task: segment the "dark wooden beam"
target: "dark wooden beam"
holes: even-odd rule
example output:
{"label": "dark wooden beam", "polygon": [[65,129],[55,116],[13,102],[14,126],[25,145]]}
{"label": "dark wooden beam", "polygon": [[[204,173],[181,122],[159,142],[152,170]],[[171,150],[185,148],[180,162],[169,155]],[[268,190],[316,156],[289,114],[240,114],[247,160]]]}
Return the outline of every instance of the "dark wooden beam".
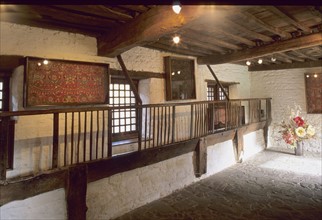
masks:
{"label": "dark wooden beam", "polygon": [[268,71],[275,70],[290,69],[309,68],[321,67],[322,65],[322,61],[320,60],[316,61],[304,62],[286,63],[288,64],[267,65],[262,65],[250,66],[248,67],[248,71]]}
{"label": "dark wooden beam", "polygon": [[190,50],[182,49],[184,48],[173,47],[169,47],[169,45],[162,44],[158,42],[148,45],[146,45],[144,46],[151,49],[162,50],[160,51],[170,52],[178,54],[193,56],[197,57],[200,56],[204,56],[201,53]]}
{"label": "dark wooden beam", "polygon": [[291,55],[289,55],[285,53],[281,53],[283,52],[277,54],[282,55],[280,56],[285,57],[287,59],[294,60],[300,62],[304,62],[305,60],[301,58],[295,57]]}
{"label": "dark wooden beam", "polygon": [[218,46],[212,44],[208,42],[206,45],[205,42],[200,40],[199,38],[194,38],[187,34],[184,33],[186,32],[180,32],[182,33],[181,35],[182,41],[187,42],[187,44],[196,46],[200,48],[208,49],[221,53],[219,54],[223,54],[227,52],[227,51]]}
{"label": "dark wooden beam", "polygon": [[292,37],[293,36],[289,33],[280,29],[281,28],[274,27],[266,23],[253,15],[252,14],[245,11],[238,14],[240,16],[245,20],[251,24],[256,25],[269,31],[282,37],[283,38],[287,39]]}
{"label": "dark wooden beam", "polygon": [[98,38],[98,54],[102,56],[114,57],[136,46],[144,45],[146,42],[153,41],[157,41],[160,37],[178,30],[181,28],[205,15],[205,10],[201,10],[206,6],[184,6],[179,14],[175,14],[172,9],[168,4],[167,6],[157,6],[142,14],[132,21],[125,24]]}
{"label": "dark wooden beam", "polygon": [[87,168],[86,164],[81,164],[83,165],[74,166],[69,168],[68,172],[68,176],[66,179],[66,185],[65,185],[67,209],[68,220],[86,220],[86,214],[87,208],[86,203],[87,181]]}
{"label": "dark wooden beam", "polygon": [[12,201],[17,200],[22,200],[36,195],[54,190],[60,188],[64,188],[65,184],[65,181],[68,169],[64,168],[59,170],[56,169],[46,173],[34,177],[21,179],[21,180],[6,181],[5,184],[1,183],[0,186],[0,206]]}
{"label": "dark wooden beam", "polygon": [[206,140],[207,146],[211,146],[216,144],[230,140],[232,140],[234,138],[236,131],[234,130],[231,130],[222,132],[214,134],[213,134],[206,136]]}
{"label": "dark wooden beam", "polygon": [[242,156],[244,149],[244,130],[246,129],[239,128],[236,132],[233,140],[233,144],[235,149],[235,151],[237,154],[235,155],[236,161],[236,162],[240,163],[243,162],[243,154]]}
{"label": "dark wooden beam", "polygon": [[0,71],[13,71],[13,69],[19,66],[24,64],[24,58],[23,56],[13,55],[0,55]]}
{"label": "dark wooden beam", "polygon": [[279,41],[271,44],[242,51],[237,51],[231,54],[220,56],[214,56],[198,57],[197,61],[199,65],[200,64],[219,64],[228,63],[246,60],[260,57],[265,56],[279,52],[283,52],[291,50],[294,50],[316,46],[322,45],[322,36],[321,32],[301,37],[291,39],[283,41]]}
{"label": "dark wooden beam", "polygon": [[122,155],[112,157],[106,160],[97,161],[88,163],[88,181],[91,182],[114,175],[115,174],[146,166],[168,159],[175,157],[194,151],[200,139],[193,139],[193,140],[182,142],[175,144],[167,146],[155,148],[148,149],[143,151],[138,151]]}
{"label": "dark wooden beam", "polygon": [[291,24],[297,28],[301,29],[305,34],[311,33],[311,32],[310,28],[307,27],[298,22],[290,15],[285,11],[277,8],[278,7],[272,6],[266,6],[267,9],[271,11],[275,14],[279,16],[284,20],[290,24]]}
{"label": "dark wooden beam", "polygon": [[192,38],[199,39],[200,41],[207,42],[207,44],[211,44],[216,45],[220,47],[227,48],[233,50],[241,50],[242,48],[236,45],[219,39],[214,37],[214,36],[202,34],[202,32],[198,32],[193,30],[194,29],[189,29],[185,30],[185,33]]}
{"label": "dark wooden beam", "polygon": [[202,176],[202,175],[207,173],[207,145],[206,138],[201,138],[199,141],[195,150],[196,155],[195,160],[196,158],[195,176],[198,177]]}
{"label": "dark wooden beam", "polygon": [[[159,73],[143,71],[134,71],[128,70],[128,72],[129,76],[133,79],[140,79],[157,78],[165,78],[165,73]],[[111,68],[109,69],[111,77],[120,78],[125,78],[124,74],[123,74],[122,70],[112,69]]]}
{"label": "dark wooden beam", "polygon": [[308,55],[307,55],[300,51],[296,50],[295,50],[291,52],[297,55],[297,56],[301,56],[307,59],[308,59],[315,61],[319,59]]}
{"label": "dark wooden beam", "polygon": [[117,58],[119,63],[121,67],[125,77],[129,83],[130,85],[131,90],[132,90],[137,101],[140,106],[142,103],[142,101],[138,92],[129,74],[122,58],[121,55],[118,55]]}
{"label": "dark wooden beam", "polygon": [[226,92],[221,83],[212,69],[210,65],[207,65],[208,68],[211,73],[215,79],[217,83],[221,89],[221,90],[224,94],[226,98],[226,100],[230,101],[229,100],[229,97]]}
{"label": "dark wooden beam", "polygon": [[265,35],[251,30],[241,25],[231,21],[227,19],[224,19],[223,22],[224,25],[231,29],[235,29],[239,31],[240,32],[244,33],[253,38],[258,39],[264,42],[271,42],[274,40],[270,37]]}

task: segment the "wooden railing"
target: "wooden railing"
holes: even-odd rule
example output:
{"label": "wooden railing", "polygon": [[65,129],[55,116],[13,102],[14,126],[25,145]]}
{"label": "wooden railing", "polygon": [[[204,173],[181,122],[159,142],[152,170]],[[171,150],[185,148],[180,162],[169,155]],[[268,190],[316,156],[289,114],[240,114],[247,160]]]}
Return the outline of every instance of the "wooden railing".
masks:
{"label": "wooden railing", "polygon": [[[105,158],[109,158],[113,156],[112,119],[112,111],[119,109],[131,109],[135,108],[137,113],[137,149],[138,151],[172,144],[224,131],[238,128],[244,124],[248,124],[263,121],[270,119],[270,99],[238,99],[240,100],[220,101],[207,101],[183,103],[175,103],[140,105],[136,106],[116,107],[105,106],[95,107],[84,107],[65,109],[41,110],[35,110],[8,112],[0,112],[0,129],[1,133],[0,146],[0,179],[5,181],[10,149],[9,150],[10,135],[9,122],[14,118],[18,120],[15,130],[16,136],[14,142],[15,148],[24,147],[29,140],[31,145],[35,143],[44,148],[48,149],[46,157],[49,157],[47,164],[50,163],[44,170],[53,169]],[[23,134],[22,138],[19,136]]]}

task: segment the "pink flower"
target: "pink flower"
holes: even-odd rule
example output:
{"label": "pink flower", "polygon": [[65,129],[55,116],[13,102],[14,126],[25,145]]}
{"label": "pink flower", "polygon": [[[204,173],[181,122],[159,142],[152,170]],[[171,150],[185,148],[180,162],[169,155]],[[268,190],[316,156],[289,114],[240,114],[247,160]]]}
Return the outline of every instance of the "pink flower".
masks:
{"label": "pink flower", "polygon": [[299,116],[296,117],[292,120],[296,123],[297,127],[302,127],[304,124],[305,123],[303,119]]}
{"label": "pink flower", "polygon": [[285,132],[284,132],[282,137],[287,144],[293,145],[295,142],[296,141],[294,135],[291,133],[293,132],[287,131]]}

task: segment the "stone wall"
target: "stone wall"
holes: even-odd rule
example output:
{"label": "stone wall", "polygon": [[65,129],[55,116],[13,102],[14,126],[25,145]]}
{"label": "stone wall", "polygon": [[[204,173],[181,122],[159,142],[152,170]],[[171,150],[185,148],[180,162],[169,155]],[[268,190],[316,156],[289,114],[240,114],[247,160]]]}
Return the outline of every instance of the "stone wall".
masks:
{"label": "stone wall", "polygon": [[294,104],[301,105],[303,115],[306,120],[314,125],[316,129],[316,137],[309,141],[305,141],[304,148],[306,150],[314,152],[321,152],[322,144],[322,135],[321,131],[322,125],[322,114],[307,114],[306,109],[305,79],[304,73],[310,73],[321,72],[321,68],[312,68],[308,69],[295,69],[287,70],[269,71],[251,72],[251,95],[253,96],[268,97],[272,97],[272,118],[273,120],[269,130],[269,147],[282,147],[287,148],[286,143],[281,138],[281,134],[277,132],[281,129],[278,125],[282,120],[289,117],[288,107],[294,108]]}

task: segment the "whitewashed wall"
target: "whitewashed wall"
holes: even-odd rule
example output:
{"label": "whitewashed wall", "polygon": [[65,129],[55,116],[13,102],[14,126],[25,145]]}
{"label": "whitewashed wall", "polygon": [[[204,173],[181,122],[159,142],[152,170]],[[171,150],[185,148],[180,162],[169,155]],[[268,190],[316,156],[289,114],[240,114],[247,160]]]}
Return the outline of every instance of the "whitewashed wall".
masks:
{"label": "whitewashed wall", "polygon": [[321,152],[322,144],[321,134],[322,120],[322,114],[307,114],[306,107],[305,80],[304,73],[310,73],[321,72],[322,68],[299,69],[271,71],[251,72],[251,95],[253,96],[268,97],[272,97],[272,124],[269,131],[269,147],[282,147],[287,148],[287,146],[281,138],[281,134],[277,132],[281,129],[278,125],[283,119],[289,117],[288,106],[294,108],[294,104],[300,105],[303,111],[302,111],[304,118],[314,125],[316,129],[316,138],[310,141],[305,141],[304,149],[314,152]]}
{"label": "whitewashed wall", "polygon": [[67,219],[66,202],[65,197],[65,193],[64,189],[58,189],[53,191],[48,192],[32,197],[28,198],[24,200],[11,202],[0,207],[0,219],[3,220],[10,220],[8,219],[17,220],[29,219],[36,220],[53,219],[60,220]]}
{"label": "whitewashed wall", "polygon": [[[118,216],[135,208],[159,198],[196,181],[230,166],[235,163],[232,141],[228,141],[208,148],[208,174],[198,179],[194,177],[193,168],[193,154],[191,153],[174,158],[146,167],[118,174],[108,178],[97,181],[88,185],[87,204],[89,208],[87,215],[88,219],[102,218],[107,219]],[[97,55],[96,39],[82,35],[30,27],[2,22],[0,22],[0,54],[31,56],[82,61],[109,63],[112,68],[121,69],[116,59],[95,56]],[[14,170],[7,173],[10,178],[40,171],[49,167],[51,147],[47,140],[38,137],[43,136],[48,136],[48,130],[52,128],[47,122],[52,120],[52,117],[36,116],[40,119],[19,117],[16,126],[20,131],[16,133],[16,139],[20,141],[15,150],[15,157]],[[159,72],[163,72],[163,57],[175,54],[166,53],[140,47],[136,47],[122,55],[125,64],[129,70]],[[220,80],[241,83],[232,87],[231,98],[247,98],[250,94],[250,75],[245,67],[237,65],[217,65],[212,67]],[[1,207],[1,214],[9,219],[19,218],[15,212],[15,207],[20,207],[21,216],[28,216],[28,212],[37,213],[37,218],[44,219],[64,219],[67,211],[62,208],[65,204],[57,208],[55,214],[38,211],[36,200],[31,199],[13,202]],[[152,78],[140,81],[139,91],[144,103],[160,103],[165,102],[165,80]],[[196,65],[197,100],[206,100],[206,86],[205,79],[214,79],[206,67]],[[22,106],[23,68],[19,67],[15,70],[12,90],[16,91],[18,110]],[[259,134],[245,138],[245,151],[249,156],[263,148],[262,141],[257,140],[263,137]],[[43,194],[40,201],[44,204],[50,204],[52,199]],[[62,192],[53,191],[53,196],[62,199]],[[32,140],[31,135],[39,136]]]}

